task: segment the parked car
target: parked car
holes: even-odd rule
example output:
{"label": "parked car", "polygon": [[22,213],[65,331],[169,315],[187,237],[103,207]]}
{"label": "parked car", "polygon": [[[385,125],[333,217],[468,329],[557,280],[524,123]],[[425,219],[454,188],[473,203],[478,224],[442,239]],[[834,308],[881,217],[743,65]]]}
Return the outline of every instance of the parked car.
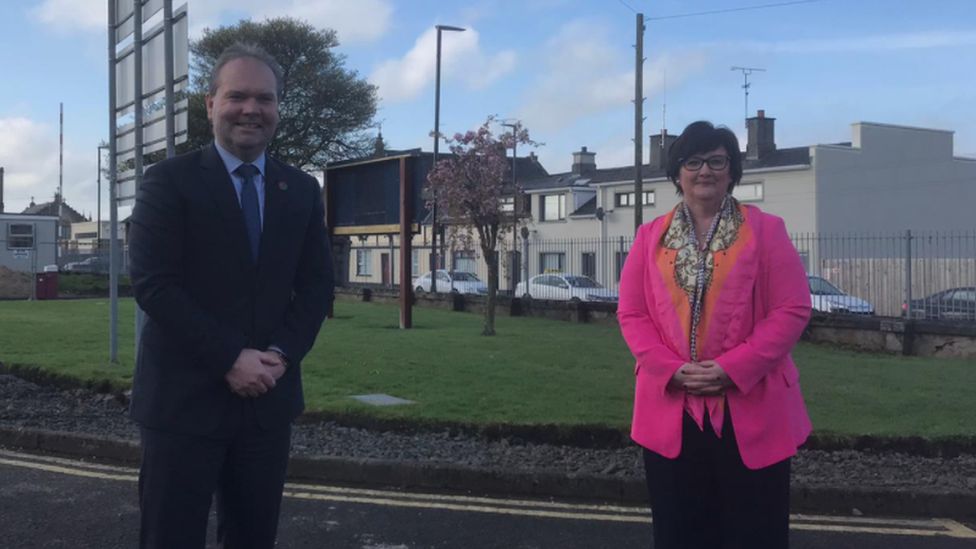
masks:
{"label": "parked car", "polygon": [[[487,285],[477,277],[474,273],[459,271],[449,271],[441,269],[437,271],[437,293],[447,293],[451,292],[465,294],[487,295],[488,291]],[[429,272],[413,280],[413,285],[416,293],[419,294],[431,291],[431,273]]]}
{"label": "parked car", "polygon": [[[937,292],[923,298],[911,300],[911,314],[913,318],[936,320],[961,320],[976,321],[976,287],[958,287]],[[903,317],[908,309],[907,305],[903,304]]]}
{"label": "parked car", "polygon": [[108,272],[109,269],[108,260],[98,256],[92,256],[80,261],[66,263],[62,268],[65,272],[84,273],[95,273]]}
{"label": "parked car", "polygon": [[527,283],[521,282],[517,284],[515,295],[530,299],[558,300],[565,301],[615,302],[619,300],[617,292],[606,288],[588,276],[576,275],[564,273],[544,273],[530,278]]}
{"label": "parked car", "polygon": [[826,280],[818,276],[808,275],[808,280],[810,288],[813,310],[825,312],[866,315],[874,315],[874,306],[863,299],[845,293]]}

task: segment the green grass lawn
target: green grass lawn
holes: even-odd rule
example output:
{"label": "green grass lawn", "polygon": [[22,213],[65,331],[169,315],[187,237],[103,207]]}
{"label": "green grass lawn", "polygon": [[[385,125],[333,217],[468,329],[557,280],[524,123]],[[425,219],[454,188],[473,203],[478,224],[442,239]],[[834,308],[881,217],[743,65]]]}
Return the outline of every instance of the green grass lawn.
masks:
{"label": "green grass lawn", "polygon": [[[594,425],[627,428],[633,389],[632,360],[616,327],[578,324],[538,319],[498,317],[496,337],[482,337],[480,315],[415,307],[413,331],[397,330],[398,312],[394,306],[339,301],[336,305],[336,318],[328,320],[315,348],[303,364],[308,411],[361,414],[435,422]],[[794,353],[801,370],[801,381],[816,430],[824,433],[928,436],[976,435],[968,409],[976,379],[976,366],[972,361],[889,356],[850,352],[829,347],[801,344]],[[49,372],[90,381],[108,381],[117,386],[126,386],[131,378],[133,317],[131,300],[120,300],[120,365],[108,365],[108,300],[95,299],[70,301],[0,302],[0,360],[9,365],[35,366]],[[417,401],[417,405],[376,409],[350,400],[349,395],[380,392]]]}

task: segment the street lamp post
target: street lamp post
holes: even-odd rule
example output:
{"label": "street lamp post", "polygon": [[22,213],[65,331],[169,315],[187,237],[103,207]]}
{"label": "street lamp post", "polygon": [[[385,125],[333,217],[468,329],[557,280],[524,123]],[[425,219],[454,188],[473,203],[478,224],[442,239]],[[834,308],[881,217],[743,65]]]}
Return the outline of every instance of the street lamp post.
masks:
{"label": "street lamp post", "polygon": [[[466,29],[459,27],[444,25],[436,25],[436,60],[435,93],[434,132],[433,157],[433,167],[437,166],[439,147],[439,121],[440,99],[440,84],[442,31],[464,32]],[[436,293],[438,261],[438,233],[440,229],[437,219],[437,202],[436,195],[433,195],[432,218],[432,241],[430,261],[431,273],[431,292]]]}
{"label": "street lamp post", "polygon": [[517,246],[518,228],[518,215],[517,202],[518,194],[516,165],[517,167],[517,148],[518,132],[520,121],[513,123],[503,123],[502,125],[512,129],[512,143],[513,147],[512,168],[512,223],[513,227],[512,246],[510,268],[510,284],[513,297],[515,296],[515,290],[517,282],[518,270]]}

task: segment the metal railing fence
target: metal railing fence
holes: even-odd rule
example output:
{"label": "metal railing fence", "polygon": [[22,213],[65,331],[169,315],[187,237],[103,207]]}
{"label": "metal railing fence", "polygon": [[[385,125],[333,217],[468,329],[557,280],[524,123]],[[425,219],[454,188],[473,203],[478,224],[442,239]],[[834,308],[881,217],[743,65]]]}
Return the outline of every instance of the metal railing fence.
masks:
{"label": "metal railing fence", "polygon": [[[970,231],[882,234],[848,234],[802,233],[790,235],[809,275],[822,278],[849,298],[814,299],[814,307],[827,312],[845,311],[851,307],[830,307],[829,302],[866,302],[862,310],[878,315],[896,317],[909,314],[914,318],[921,318],[976,321],[976,297],[966,301],[968,288],[976,288],[976,230]],[[515,262],[518,266],[515,282],[546,272],[562,272],[590,277],[611,290],[618,290],[620,272],[634,238],[617,236],[609,238],[519,239]],[[479,249],[461,250],[448,248],[443,255],[445,269],[475,273],[483,282],[488,280],[488,266]],[[499,254],[499,294],[512,296],[512,252],[509,246]],[[427,271],[429,246],[416,246],[412,275],[416,277]],[[397,284],[395,261],[388,260],[385,267],[390,270],[383,279],[389,287]],[[369,277],[349,278],[355,283],[380,284],[380,274],[372,272]],[[398,253],[397,247],[372,247],[395,258]]]}

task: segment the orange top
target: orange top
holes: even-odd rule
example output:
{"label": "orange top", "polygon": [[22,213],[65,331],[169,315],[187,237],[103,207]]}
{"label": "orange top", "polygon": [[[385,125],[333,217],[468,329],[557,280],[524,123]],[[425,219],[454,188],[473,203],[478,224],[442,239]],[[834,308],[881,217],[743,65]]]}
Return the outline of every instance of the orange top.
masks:
{"label": "orange top", "polygon": [[[722,293],[724,284],[741,251],[746,248],[753,237],[752,231],[747,223],[743,222],[738,225],[733,241],[721,249],[724,244],[713,239],[713,244],[707,252],[706,265],[711,263],[710,276],[706,276],[707,283],[702,304],[700,320],[696,330],[696,354],[700,360],[714,359],[715,357],[701,356],[711,321],[711,314]],[[694,290],[680,285],[676,271],[679,249],[668,247],[662,244],[657,250],[655,262],[661,273],[670,296],[670,300],[681,322],[686,348],[690,347],[691,337]],[[724,396],[699,396],[685,393],[684,408],[696,422],[700,429],[704,430],[704,415],[707,408],[715,435],[720,437],[724,418]],[[747,215],[747,208],[737,204],[737,209],[744,220]],[[674,210],[665,221],[668,227],[674,219]]]}

